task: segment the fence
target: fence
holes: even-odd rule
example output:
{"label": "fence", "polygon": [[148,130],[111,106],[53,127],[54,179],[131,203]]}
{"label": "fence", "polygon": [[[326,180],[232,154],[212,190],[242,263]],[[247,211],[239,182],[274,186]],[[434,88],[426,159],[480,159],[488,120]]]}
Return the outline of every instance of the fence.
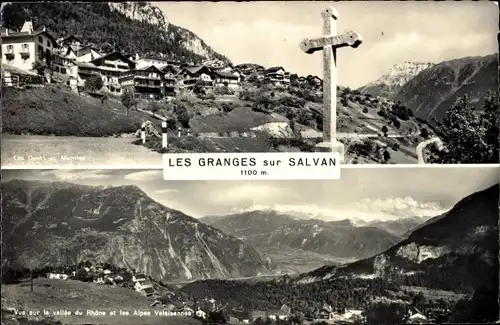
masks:
{"label": "fence", "polygon": [[10,87],[23,88],[27,86],[44,86],[45,82],[44,77],[36,75],[32,75],[16,74],[11,73],[10,75],[4,75],[2,78],[2,87]]}

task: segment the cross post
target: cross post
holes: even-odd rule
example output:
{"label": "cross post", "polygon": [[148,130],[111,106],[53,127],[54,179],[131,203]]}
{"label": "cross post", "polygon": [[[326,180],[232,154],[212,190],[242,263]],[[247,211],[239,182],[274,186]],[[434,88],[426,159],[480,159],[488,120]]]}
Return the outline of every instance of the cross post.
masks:
{"label": "cross post", "polygon": [[349,46],[355,48],[359,46],[362,42],[362,38],[360,34],[352,30],[347,31],[341,35],[337,35],[336,21],[339,15],[335,8],[329,6],[322,11],[323,25],[323,36],[315,39],[305,39],[300,43],[300,47],[305,53],[310,54],[322,50],[323,52],[323,71],[324,75],[323,80],[323,142],[316,145],[316,151],[321,152],[338,152],[340,156],[340,160],[344,161],[344,145],[337,140],[336,128],[337,116],[336,110],[337,98],[337,79],[336,52],[337,48]]}

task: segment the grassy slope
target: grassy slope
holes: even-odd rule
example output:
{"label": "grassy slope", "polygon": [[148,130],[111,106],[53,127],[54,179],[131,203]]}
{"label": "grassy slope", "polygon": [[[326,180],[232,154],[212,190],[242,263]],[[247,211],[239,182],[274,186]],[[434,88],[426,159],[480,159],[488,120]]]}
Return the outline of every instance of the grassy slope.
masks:
{"label": "grassy slope", "polygon": [[64,281],[39,278],[34,280],[34,289],[31,293],[29,282],[12,285],[2,285],[2,308],[15,308],[27,310],[55,310],[83,311],[84,316],[58,316],[54,318],[64,323],[79,324],[90,323],[94,324],[123,325],[134,324],[193,325],[200,324],[196,320],[183,317],[145,316],[141,317],[135,316],[85,316],[85,310],[116,311],[118,315],[119,310],[128,311],[140,310],[144,311],[148,310],[153,311],[154,309],[149,307],[150,302],[147,298],[132,290],[119,287],[114,287],[71,280]]}
{"label": "grassy slope", "polygon": [[3,89],[3,115],[3,133],[18,134],[81,136],[109,136],[135,132],[145,120],[157,121],[146,114],[133,111],[127,117],[125,108],[121,103],[111,100],[106,100],[102,105],[100,100],[87,96],[77,95],[66,87],[55,85],[49,85],[44,88],[35,88],[22,90],[10,88]]}
{"label": "grassy slope", "polygon": [[[211,133],[245,132],[253,127],[272,122],[288,122],[287,118],[283,116],[288,108],[278,105],[271,114],[253,111],[253,100],[245,101],[235,96],[229,96],[212,100],[202,100],[192,95],[186,94],[178,98],[178,103],[186,108],[191,117],[190,121],[191,131],[195,133],[213,132]],[[389,163],[416,163],[416,156],[415,151],[416,143],[424,140],[414,132],[422,127],[415,119],[401,121],[401,127],[397,129],[386,120],[380,117],[377,113],[380,108],[377,104],[364,102],[365,95],[349,94],[346,107],[340,103],[340,93],[339,91],[337,131],[344,133],[375,134],[382,134],[381,130],[384,125],[388,128],[388,134],[405,134],[411,130],[413,134],[404,139],[394,139],[381,137],[377,140],[387,146],[387,150],[391,156]],[[262,152],[273,151],[267,141],[262,138],[253,139],[245,138],[220,138],[200,139],[185,137],[179,138],[172,134],[169,141],[169,152]],[[355,160],[359,163],[379,163],[378,158],[348,153],[345,161],[350,162]],[[322,104],[307,101],[304,107],[291,110],[307,112],[309,114],[322,111]],[[290,96],[288,90],[271,89],[263,96],[271,96],[276,102],[280,97]],[[297,146],[282,144],[277,151],[301,151]],[[146,146],[157,150],[161,149],[159,140],[154,140]],[[242,88],[252,91],[258,90],[252,85],[244,84]],[[229,105],[234,109],[228,113],[223,112],[223,105]],[[391,149],[395,143],[399,143],[400,149],[396,150]],[[166,112],[167,115],[176,115],[172,112]],[[350,144],[346,141],[347,151]],[[309,120],[313,119],[312,114]],[[362,111],[367,108],[367,112]]]}

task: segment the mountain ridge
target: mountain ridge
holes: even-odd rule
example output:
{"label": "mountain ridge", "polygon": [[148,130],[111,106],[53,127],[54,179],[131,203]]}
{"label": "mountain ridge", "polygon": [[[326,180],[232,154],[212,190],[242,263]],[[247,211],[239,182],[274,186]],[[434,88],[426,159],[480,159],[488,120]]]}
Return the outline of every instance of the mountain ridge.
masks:
{"label": "mountain ridge", "polygon": [[15,180],[2,183],[4,219],[2,223],[5,235],[3,239],[4,255],[2,266],[41,266],[45,264],[57,265],[68,260],[74,262],[81,260],[100,261],[132,269],[163,281],[211,278],[227,278],[239,276],[253,276],[271,271],[271,262],[252,247],[241,241],[178,211],[164,206],[155,201],[135,185],[106,188],[98,188],[63,182],[46,182]]}
{"label": "mountain ridge", "polygon": [[498,227],[499,185],[497,184],[483,190],[475,192],[459,201],[446,213],[431,219],[427,224],[413,231],[408,238],[396,244],[380,254],[339,267],[333,266],[326,266],[300,276],[299,281],[312,281],[340,276],[374,278],[379,277],[390,280],[406,277],[406,282],[415,285],[459,292],[470,292],[480,287],[488,286],[498,280]]}
{"label": "mountain ridge", "polygon": [[446,110],[456,102],[460,98],[467,94],[470,103],[478,109],[483,107],[485,95],[490,91],[496,92],[498,88],[498,53],[482,56],[471,56],[445,61],[442,62],[422,71],[417,75],[406,83],[394,97],[394,101],[400,101],[413,111],[415,115],[423,119],[430,120],[434,119],[441,120],[444,116]]}
{"label": "mountain ridge", "polygon": [[371,82],[366,85],[357,89],[363,94],[369,94],[381,96],[391,100],[393,100],[395,96],[407,82],[424,70],[435,65],[434,63],[413,62],[407,61],[403,63],[393,65],[389,72],[383,75],[375,81]]}
{"label": "mountain ridge", "polygon": [[330,222],[314,219],[297,219],[275,211],[265,210],[256,210],[242,213],[227,215],[220,218],[201,219],[202,222],[206,222],[226,233],[231,234],[247,242],[256,247],[273,246],[285,246],[343,258],[366,257],[382,251],[401,239],[379,228],[369,226],[365,227],[353,226],[352,222],[343,220]]}

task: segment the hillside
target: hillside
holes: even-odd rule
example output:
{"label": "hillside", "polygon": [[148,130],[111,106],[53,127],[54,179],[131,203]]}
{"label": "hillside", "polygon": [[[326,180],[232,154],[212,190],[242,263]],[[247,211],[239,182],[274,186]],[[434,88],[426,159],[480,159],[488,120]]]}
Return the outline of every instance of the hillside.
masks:
{"label": "hillside", "polygon": [[499,184],[466,197],[460,201],[447,213],[424,226],[412,232],[409,238],[395,245],[384,252],[373,257],[340,267],[325,267],[303,275],[302,280],[315,278],[336,277],[342,276],[367,278],[376,277],[393,280],[409,285],[467,293],[474,292],[480,288],[498,288],[498,224]]}
{"label": "hillside", "polygon": [[202,278],[223,278],[243,276],[252,276],[270,271],[268,262],[253,248],[241,241],[182,213],[165,207],[149,198],[142,190],[135,186],[124,186],[105,188],[84,186],[68,183],[14,180],[2,184],[3,238],[3,267],[37,267],[47,264],[57,265],[68,262],[74,263],[83,260],[105,262],[146,274],[157,280],[168,281]]}
{"label": "hillside", "polygon": [[142,56],[162,56],[169,59],[197,62],[201,62],[208,59],[218,59],[224,62],[230,62],[226,57],[216,52],[201,39],[192,32],[179,26],[169,23],[168,19],[162,11],[148,2],[135,3],[127,2],[111,5],[105,2],[90,2],[86,3],[64,2],[45,2],[41,3],[11,3],[5,6],[3,13],[4,20],[3,25],[12,29],[19,29],[25,20],[32,20],[36,29],[45,26],[60,37],[76,36],[86,42],[94,43],[97,47],[106,42],[117,47],[130,55],[138,54]]}
{"label": "hillside", "polygon": [[[8,325],[31,324],[43,325],[84,324],[133,325],[137,324],[152,325],[200,325],[200,322],[192,318],[178,316],[174,317],[146,316],[109,316],[110,311],[127,311],[131,313],[135,310],[150,311],[154,316],[154,308],[148,308],[151,303],[150,299],[133,290],[73,280],[62,281],[39,278],[34,280],[34,289],[31,293],[29,281],[11,285],[3,285],[1,289],[2,299],[2,324]],[[50,317],[37,316],[33,317],[23,317],[15,315],[8,309],[12,308],[30,310],[46,310],[51,312],[63,310],[76,311],[97,310],[106,312],[107,316],[91,316],[84,313],[80,316],[71,315],[67,316],[62,315]]]}
{"label": "hillside", "polygon": [[68,88],[56,85],[47,85],[46,87],[26,89],[22,90],[8,87],[2,89],[2,133],[13,134],[55,135],[68,136],[92,136],[97,137],[119,135],[126,133],[135,133],[144,121],[151,121],[160,126],[159,121],[146,114],[136,111],[131,111],[127,117],[126,108],[119,102],[109,99],[103,102],[90,96],[81,96],[76,94]]}
{"label": "hillside", "polygon": [[395,96],[405,84],[421,72],[421,71],[433,66],[434,64],[430,63],[412,62],[406,62],[394,65],[389,72],[378,79],[358,89],[363,94],[371,94],[377,96],[381,96],[393,100]]}
{"label": "hillside", "polygon": [[[205,149],[206,145],[194,143],[180,148],[173,146],[168,149],[172,152],[181,152],[188,149],[197,152],[234,152],[237,146],[243,152],[267,151],[292,152],[300,151],[309,152],[314,150],[314,145],[321,141],[322,119],[322,92],[306,84],[302,85],[291,85],[288,89],[248,81],[241,84],[241,89],[237,95],[224,98],[209,99],[187,94],[181,94],[174,100],[173,105],[186,110],[189,117],[189,126],[194,134],[200,137],[208,138],[214,142],[222,142],[218,149]],[[342,87],[337,89],[338,101],[338,121],[337,128],[339,140],[345,144],[346,154],[346,163],[417,163],[416,145],[432,133],[431,129],[423,122],[416,119],[408,108],[383,98],[378,99],[370,95],[362,95],[358,91]],[[147,145],[158,149],[162,144],[158,141]],[[232,149],[224,145],[227,140],[233,140]],[[257,134],[254,138],[244,138],[241,134]],[[261,143],[262,135],[268,139],[267,147]],[[253,146],[248,142],[257,142]],[[177,113],[169,114],[175,117]]]}
{"label": "hillside", "polygon": [[253,245],[258,249],[269,247],[288,247],[341,258],[364,258],[378,253],[388,248],[398,242],[399,238],[375,227],[357,227],[345,222],[339,223],[331,223],[318,220],[301,220],[272,211],[262,211],[258,210],[237,214],[229,215],[219,219],[201,219],[202,222],[206,222],[228,234],[235,236]]}
{"label": "hillside", "polygon": [[424,70],[404,85],[394,98],[396,101],[400,101],[413,110],[416,116],[430,121],[434,118],[438,120],[442,119],[446,110],[466,93],[470,100],[469,103],[479,109],[483,107],[485,96],[489,90],[496,93],[498,86],[498,54],[493,54],[482,57],[467,57],[443,62]]}

